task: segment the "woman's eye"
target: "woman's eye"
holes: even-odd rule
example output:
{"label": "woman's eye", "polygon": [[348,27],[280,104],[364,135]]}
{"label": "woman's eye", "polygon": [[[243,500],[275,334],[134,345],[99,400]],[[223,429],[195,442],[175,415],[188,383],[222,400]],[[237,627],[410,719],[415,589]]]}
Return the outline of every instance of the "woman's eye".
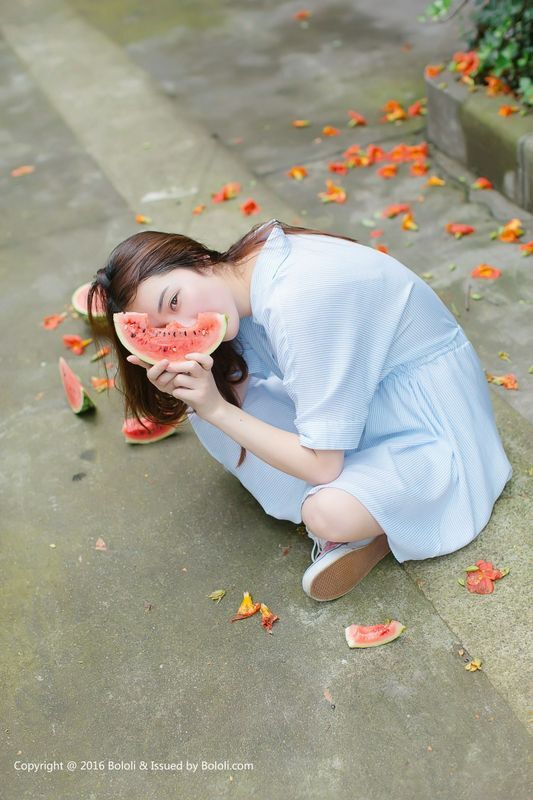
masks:
{"label": "woman's eye", "polygon": [[174,311],[176,304],[177,306],[177,300],[179,293],[178,291],[172,298],[170,302],[170,306]]}

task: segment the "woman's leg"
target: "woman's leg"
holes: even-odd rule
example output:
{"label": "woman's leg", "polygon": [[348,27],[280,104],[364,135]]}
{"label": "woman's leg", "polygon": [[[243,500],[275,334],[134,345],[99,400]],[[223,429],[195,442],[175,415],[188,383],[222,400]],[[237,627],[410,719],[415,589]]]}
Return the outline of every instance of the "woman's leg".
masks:
{"label": "woman's leg", "polygon": [[302,506],[302,519],[307,528],[318,537],[333,542],[348,542],[357,541],[384,534],[383,529],[362,503],[347,491],[337,488],[323,488],[307,497]]}

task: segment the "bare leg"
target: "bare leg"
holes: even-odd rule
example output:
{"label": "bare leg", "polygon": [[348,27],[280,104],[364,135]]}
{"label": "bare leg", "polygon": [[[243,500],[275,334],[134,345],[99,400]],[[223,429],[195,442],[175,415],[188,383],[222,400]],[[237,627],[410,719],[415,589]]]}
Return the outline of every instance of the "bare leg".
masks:
{"label": "bare leg", "polygon": [[385,532],[363,504],[347,491],[336,488],[323,488],[307,498],[302,506],[302,519],[307,528],[318,537],[329,541],[340,542],[356,541],[378,536]]}

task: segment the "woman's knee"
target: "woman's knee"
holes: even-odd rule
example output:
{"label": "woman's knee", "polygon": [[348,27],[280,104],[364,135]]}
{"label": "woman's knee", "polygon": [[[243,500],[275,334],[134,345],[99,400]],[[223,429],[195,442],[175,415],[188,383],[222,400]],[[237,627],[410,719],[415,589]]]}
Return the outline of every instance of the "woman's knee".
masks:
{"label": "woman's knee", "polygon": [[334,488],[323,488],[306,498],[302,506],[302,520],[311,532],[321,538],[329,539],[333,541],[344,541],[343,536],[352,539],[379,535],[385,533],[377,521],[360,501],[348,492],[342,489]]}

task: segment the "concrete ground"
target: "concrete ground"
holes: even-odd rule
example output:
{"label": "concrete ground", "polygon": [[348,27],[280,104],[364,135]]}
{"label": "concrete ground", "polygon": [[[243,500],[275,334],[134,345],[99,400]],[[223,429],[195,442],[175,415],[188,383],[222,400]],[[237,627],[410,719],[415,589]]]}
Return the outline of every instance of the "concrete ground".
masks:
{"label": "concrete ground", "polygon": [[[350,143],[386,145],[424,140],[423,118],[398,126],[379,125],[377,108],[389,98],[411,103],[422,95],[422,66],[447,58],[458,39],[459,21],[427,29],[414,21],[426,3],[326,2],[309,6],[315,13],[307,27],[292,20],[296,3],[134,2],[28,0],[14,5],[0,0],[1,23],[0,238],[1,309],[12,351],[3,351],[3,526],[3,794],[7,799],[220,797],[384,799],[467,798],[475,790],[489,800],[530,797],[528,713],[531,661],[525,638],[532,619],[526,594],[533,478],[531,346],[532,263],[513,246],[489,239],[492,229],[519,215],[532,239],[532,219],[492,192],[468,192],[469,174],[432,150],[430,171],[447,179],[446,187],[429,189],[403,167],[394,181],[379,180],[370,169],[332,177],[349,192],[346,205],[323,205],[316,195],[326,187],[327,167]],[[388,203],[415,202],[418,233],[402,232],[397,220],[381,223],[390,252],[427,279],[458,317],[489,372],[517,374],[519,391],[490,386],[496,417],[514,472],[481,536],[464,550],[438,559],[400,565],[389,555],[352,593],[332,603],[318,604],[303,595],[299,580],[309,562],[310,542],[295,525],[268,517],[249,493],[204,451],[188,425],[177,436],[145,449],[122,443],[120,395],[98,395],[96,416],[77,419],[66,406],[56,373],[62,333],[85,333],[83,322],[69,318],[55,331],[43,331],[41,319],[66,307],[73,289],[91,277],[114,245],[137,230],[134,214],[148,214],[155,229],[180,231],[222,249],[256,222],[272,218],[349,234],[370,243],[368,220]],[[388,617],[401,620],[408,628],[400,639],[385,647],[354,652],[346,647],[343,628],[353,622],[372,624]],[[456,583],[464,568],[481,557],[511,570],[490,596],[470,595]],[[229,624],[246,589],[280,616],[270,637],[255,618]],[[210,206],[210,195],[228,181],[239,181],[262,208],[255,218],[240,215],[238,201]],[[504,275],[496,282],[472,281],[468,273],[480,260],[502,268]],[[477,235],[456,242],[442,231],[448,220],[473,224]],[[371,124],[360,131],[344,127],[348,108],[367,114]],[[69,356],[87,385],[99,365]],[[64,767],[29,775],[20,764],[56,761]],[[284,174],[295,163],[307,165],[310,178],[296,184]],[[204,768],[203,763],[252,763],[253,769]],[[318,141],[323,124],[339,125],[342,135]],[[9,171],[23,164],[35,165],[34,173],[13,179]],[[312,118],[313,127],[297,131],[289,125],[293,118]],[[152,769],[151,762],[184,764],[174,772]],[[218,605],[205,596],[219,587],[227,593]],[[464,664],[480,657],[483,669],[468,673]],[[204,201],[209,208],[193,218],[191,208]],[[97,537],[105,539],[107,552],[94,549]]]}

